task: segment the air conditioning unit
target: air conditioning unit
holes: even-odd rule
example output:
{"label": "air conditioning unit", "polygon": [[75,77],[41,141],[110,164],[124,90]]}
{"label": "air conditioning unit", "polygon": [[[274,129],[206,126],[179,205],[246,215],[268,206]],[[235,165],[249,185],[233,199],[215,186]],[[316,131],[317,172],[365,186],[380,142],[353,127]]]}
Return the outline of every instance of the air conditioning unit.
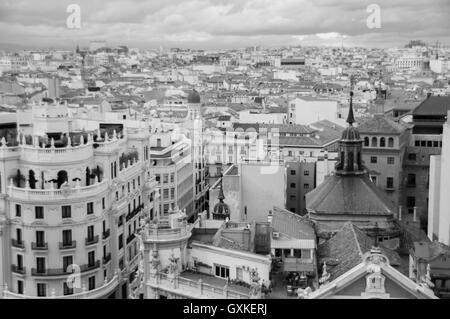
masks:
{"label": "air conditioning unit", "polygon": [[280,233],[278,232],[273,232],[272,237],[275,238],[279,238],[280,237]]}

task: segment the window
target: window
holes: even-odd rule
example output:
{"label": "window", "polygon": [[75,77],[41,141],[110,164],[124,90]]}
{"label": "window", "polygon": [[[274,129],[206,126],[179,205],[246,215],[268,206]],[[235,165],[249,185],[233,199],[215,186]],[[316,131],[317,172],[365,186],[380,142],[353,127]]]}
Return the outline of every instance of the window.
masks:
{"label": "window", "polygon": [[364,139],[364,146],[367,147],[369,146],[369,139],[370,138],[366,137]]}
{"label": "window", "polygon": [[44,237],[45,239],[44,231],[36,231],[36,246],[39,247],[43,247],[45,246],[45,242]]}
{"label": "window", "polygon": [[67,272],[68,271],[68,267],[73,264],[73,256],[63,256],[63,271]]}
{"label": "window", "polygon": [[296,171],[294,170],[290,170],[290,174],[292,175],[296,175]]}
{"label": "window", "polygon": [[387,157],[387,164],[393,165],[395,162],[395,158],[393,157]]}
{"label": "window", "polygon": [[138,182],[138,186],[142,185],[141,184],[141,180],[139,175],[137,179]]}
{"label": "window", "polygon": [[118,238],[118,243],[119,249],[122,249],[123,247],[123,234],[120,234]]}
{"label": "window", "polygon": [[163,189],[163,199],[165,200],[169,199],[169,189]]}
{"label": "window", "polygon": [[102,200],[102,209],[105,209],[106,208],[105,197],[103,197]]}
{"label": "window", "polygon": [[46,295],[46,284],[44,283],[37,283],[37,296],[40,297],[45,297]]}
{"label": "window", "polygon": [[412,160],[415,161],[416,159],[416,154],[414,153],[409,153],[408,156],[408,160]]}
{"label": "window", "polygon": [[391,189],[394,188],[394,178],[392,177],[387,177],[386,182],[386,188],[387,188]]}
{"label": "window", "polygon": [[414,174],[408,174],[407,177],[407,186],[410,187],[415,187],[416,185],[416,175]]}
{"label": "window", "polygon": [[62,218],[71,218],[71,206],[62,206]]}
{"label": "window", "polygon": [[175,198],[175,190],[176,189],[172,188],[170,190],[171,195],[170,193],[171,199],[173,199]]}
{"label": "window", "polygon": [[66,295],[72,295],[73,293],[73,288],[70,288],[67,282],[64,282],[63,285],[63,294]]}
{"label": "window", "polygon": [[17,269],[19,270],[23,270],[23,255],[18,254],[17,257]]}
{"label": "window", "polygon": [[407,207],[410,208],[414,207],[416,205],[415,201],[415,197],[411,196],[408,196],[407,199]]}
{"label": "window", "polygon": [[23,281],[19,280],[17,282],[17,293],[19,294],[23,294]]}
{"label": "window", "polygon": [[45,264],[45,258],[43,257],[36,257],[36,269],[37,273],[45,273],[46,269]]}
{"label": "window", "polygon": [[415,146],[418,147],[420,146],[420,141],[419,140],[415,140]]}
{"label": "window", "polygon": [[88,254],[88,266],[94,266],[95,264],[95,251],[90,251]]}
{"label": "window", "polygon": [[304,189],[309,189],[309,184],[307,183],[304,184]]}
{"label": "window", "polygon": [[291,183],[290,186],[292,188],[296,188],[296,184],[295,183]]}
{"label": "window", "polygon": [[433,141],[433,147],[439,147],[439,141]]}
{"label": "window", "polygon": [[170,176],[170,182],[173,183],[174,183],[174,173],[171,173]]}
{"label": "window", "polygon": [[377,157],[375,156],[371,156],[370,161],[372,163],[377,163]]}
{"label": "window", "polygon": [[291,211],[289,212],[295,213],[296,211],[297,210],[293,207],[289,209]]}
{"label": "window", "polygon": [[296,196],[294,195],[290,195],[290,199],[291,201],[295,201],[296,200]]}
{"label": "window", "polygon": [[21,205],[17,204],[15,205],[16,217],[21,217]]}
{"label": "window", "polygon": [[163,182],[164,184],[168,183],[169,177],[169,175],[167,174],[163,174]]}
{"label": "window", "polygon": [[122,214],[119,218],[118,225],[118,227],[121,227],[123,224],[123,216]]}
{"label": "window", "polygon": [[22,229],[18,228],[16,230],[16,239],[19,244],[22,242]]}
{"label": "window", "polygon": [[375,137],[372,138],[371,146],[373,147],[377,147],[378,141],[377,143],[377,138]]}
{"label": "window", "polygon": [[163,207],[163,213],[166,214],[168,213],[169,209],[169,204],[164,204]]}
{"label": "window", "polygon": [[88,278],[88,284],[89,288],[87,289],[91,290],[95,289],[95,276],[92,276]]}
{"label": "window", "polygon": [[63,241],[63,246],[68,246],[72,245],[72,230],[64,230],[62,231]]}
{"label": "window", "polygon": [[155,180],[158,182],[160,182],[160,175],[159,174],[155,174]]}
{"label": "window", "polygon": [[304,171],[304,176],[309,176],[309,171],[307,170]]}
{"label": "window", "polygon": [[94,213],[94,207],[93,202],[89,202],[88,204],[87,202],[87,214],[89,215]]}
{"label": "window", "polygon": [[215,275],[218,277],[225,278],[229,278],[229,268],[224,266],[216,265],[215,268]]}
{"label": "window", "polygon": [[388,147],[392,148],[393,146],[394,148],[394,140],[391,136],[388,140]]}
{"label": "window", "polygon": [[43,219],[44,217],[44,208],[41,206],[35,206],[35,218],[38,219]]}
{"label": "window", "polygon": [[432,147],[432,141],[427,141],[427,147]]}
{"label": "window", "polygon": [[94,237],[94,227],[95,226],[91,225],[89,227],[88,225],[87,232],[87,237],[89,241],[93,241]]}

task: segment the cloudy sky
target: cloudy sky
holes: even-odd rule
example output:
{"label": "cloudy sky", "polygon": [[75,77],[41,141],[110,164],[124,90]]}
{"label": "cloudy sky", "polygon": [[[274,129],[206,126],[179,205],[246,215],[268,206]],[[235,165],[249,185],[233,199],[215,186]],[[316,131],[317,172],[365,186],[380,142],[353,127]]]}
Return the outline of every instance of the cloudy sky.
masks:
{"label": "cloudy sky", "polygon": [[[87,46],[90,40],[104,40],[113,45],[123,44],[139,48],[175,47],[208,49],[242,47],[256,45],[269,46],[292,45],[353,45],[379,47],[402,46],[412,39],[420,39],[433,44],[438,40],[450,46],[450,0],[444,0],[174,0],[0,0],[0,48],[72,48],[79,43],[81,47]],[[70,4],[78,4],[81,10],[81,25],[79,29],[67,28],[68,15],[67,8]],[[366,21],[373,12],[366,12],[371,3],[380,7],[381,28],[369,28]]]}

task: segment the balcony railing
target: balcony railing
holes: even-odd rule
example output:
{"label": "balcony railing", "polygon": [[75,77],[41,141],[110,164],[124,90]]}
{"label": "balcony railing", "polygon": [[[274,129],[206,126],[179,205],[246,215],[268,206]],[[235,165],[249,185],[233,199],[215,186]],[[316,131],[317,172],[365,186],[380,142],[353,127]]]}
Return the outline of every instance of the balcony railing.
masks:
{"label": "balcony railing", "polygon": [[11,198],[27,200],[40,201],[65,200],[70,197],[71,198],[79,198],[91,196],[97,196],[104,192],[108,189],[108,185],[107,180],[102,181],[102,182],[87,186],[79,187],[70,187],[66,189],[36,189],[16,187],[10,184],[8,187],[8,194]]}
{"label": "balcony railing", "polygon": [[100,267],[100,260],[96,260],[98,261],[94,261],[96,262],[92,264],[88,264],[82,265],[80,267],[80,271],[83,272],[89,271]]}
{"label": "balcony railing", "polygon": [[103,257],[103,264],[104,264],[108,263],[111,259],[111,253],[108,253],[107,255]]}
{"label": "balcony railing", "polygon": [[127,237],[126,243],[128,244],[136,237],[134,233],[133,233]]}
{"label": "balcony railing", "polygon": [[189,298],[198,299],[198,298],[219,299],[227,298],[234,299],[250,299],[250,293],[246,293],[224,288],[225,287],[219,287],[208,284],[201,281],[196,281],[178,276],[171,278],[166,274],[162,273],[151,275],[151,279],[146,284],[156,288],[189,296]]}
{"label": "balcony railing", "polygon": [[116,288],[118,284],[120,279],[118,275],[115,275],[109,282],[105,281],[103,285],[95,289],[88,291],[81,292],[69,295],[55,296],[50,296],[42,297],[32,296],[11,292],[5,289],[3,293],[5,299],[50,299],[54,298],[63,299],[98,299],[103,298],[107,296],[113,292]]}
{"label": "balcony railing", "polygon": [[126,222],[127,222],[135,216],[144,208],[144,204],[141,204],[128,214],[126,216]]}
{"label": "balcony railing", "polygon": [[99,236],[97,235],[91,238],[86,238],[85,241],[86,246],[96,244],[99,242]]}
{"label": "balcony railing", "polygon": [[59,245],[60,250],[71,249],[76,248],[76,241],[74,240],[70,242],[60,242]]}
{"label": "balcony railing", "polygon": [[16,265],[11,265],[11,271],[15,273],[25,275],[26,273],[25,267],[21,266],[23,267],[19,267]]}
{"label": "balcony railing", "polygon": [[48,243],[38,243],[32,242],[32,250],[48,250]]}
{"label": "balcony railing", "polygon": [[67,269],[59,268],[48,268],[42,269],[32,268],[31,272],[32,276],[42,277],[53,276],[63,276],[68,275],[74,272],[74,271],[69,272]]}
{"label": "balcony railing", "polygon": [[109,238],[110,234],[110,229],[105,230],[102,234],[102,239],[104,240],[108,238]]}
{"label": "balcony railing", "polygon": [[24,249],[25,247],[24,241],[22,240],[12,239],[11,243],[13,247]]}

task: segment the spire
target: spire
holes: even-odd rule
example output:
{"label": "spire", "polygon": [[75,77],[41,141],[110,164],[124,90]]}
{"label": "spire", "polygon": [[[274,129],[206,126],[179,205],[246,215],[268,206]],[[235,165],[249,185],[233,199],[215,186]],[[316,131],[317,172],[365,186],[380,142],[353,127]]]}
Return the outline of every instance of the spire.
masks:
{"label": "spire", "polygon": [[353,81],[354,79],[352,75],[350,78],[350,100],[349,111],[348,116],[346,121],[351,127],[354,122],[355,122],[353,110]]}
{"label": "spire", "polygon": [[218,198],[220,202],[224,202],[223,201],[225,198],[223,190],[223,177],[222,175],[220,182],[220,186]]}

